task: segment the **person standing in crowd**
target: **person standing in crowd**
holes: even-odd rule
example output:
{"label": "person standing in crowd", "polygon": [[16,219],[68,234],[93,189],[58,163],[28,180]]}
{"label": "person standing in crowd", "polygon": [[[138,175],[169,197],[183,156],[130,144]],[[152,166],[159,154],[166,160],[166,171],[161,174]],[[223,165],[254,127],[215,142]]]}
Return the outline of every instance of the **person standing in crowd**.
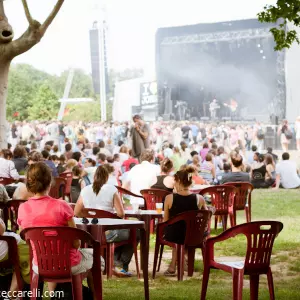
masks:
{"label": "person standing in crowd", "polygon": [[139,159],[137,160],[141,161],[141,155],[144,151],[144,150],[149,148],[150,146],[150,130],[148,125],[143,121],[141,116],[136,114],[133,118],[134,125],[131,129],[130,131],[130,135],[132,139],[132,149],[133,157]]}
{"label": "person standing in crowd", "polygon": [[298,116],[295,123],[296,141],[297,143],[297,150],[300,151],[300,116]]}
{"label": "person standing in crowd", "polygon": [[292,133],[291,131],[287,120],[283,120],[283,121],[280,127],[279,125],[278,132],[279,137],[280,135],[280,141],[282,146],[282,150],[285,152],[289,151],[288,150],[288,146],[290,143],[291,138],[292,140]]}
{"label": "person standing in crowd", "polygon": [[65,137],[66,137],[65,133],[63,129],[64,129],[64,124],[61,122],[58,123],[59,138],[59,142],[58,147],[59,147],[59,151],[62,151],[63,150],[62,146],[64,143]]}
{"label": "person standing in crowd", "polygon": [[276,185],[275,189],[279,189],[279,187],[281,187],[285,189],[292,189],[299,188],[300,186],[300,179],[298,174],[298,170],[295,162],[294,161],[290,161],[290,157],[289,153],[286,152],[282,154],[282,160],[276,167]]}
{"label": "person standing in crowd", "polygon": [[254,132],[255,140],[257,146],[258,152],[262,152],[264,148],[264,143],[265,133],[262,127],[260,122],[257,122],[254,128]]}

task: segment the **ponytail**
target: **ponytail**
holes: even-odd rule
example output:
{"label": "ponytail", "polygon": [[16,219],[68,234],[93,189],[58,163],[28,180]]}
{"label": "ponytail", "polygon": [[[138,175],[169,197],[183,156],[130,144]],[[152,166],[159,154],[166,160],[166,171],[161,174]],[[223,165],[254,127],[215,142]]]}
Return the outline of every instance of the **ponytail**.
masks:
{"label": "ponytail", "polygon": [[109,176],[107,169],[103,166],[99,166],[96,171],[94,178],[93,187],[93,192],[97,195],[100,191],[103,185],[107,183]]}

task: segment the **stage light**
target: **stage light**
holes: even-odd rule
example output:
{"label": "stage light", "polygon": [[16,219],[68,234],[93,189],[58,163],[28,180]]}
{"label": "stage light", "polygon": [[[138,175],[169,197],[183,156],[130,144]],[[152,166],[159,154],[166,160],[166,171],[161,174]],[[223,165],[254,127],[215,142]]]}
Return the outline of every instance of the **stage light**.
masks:
{"label": "stage light", "polygon": [[260,49],[260,53],[263,53],[265,51],[261,50]]}
{"label": "stage light", "polygon": [[259,44],[256,46],[259,48],[262,46]]}
{"label": "stage light", "polygon": [[266,59],[266,56],[261,57],[264,59]]}

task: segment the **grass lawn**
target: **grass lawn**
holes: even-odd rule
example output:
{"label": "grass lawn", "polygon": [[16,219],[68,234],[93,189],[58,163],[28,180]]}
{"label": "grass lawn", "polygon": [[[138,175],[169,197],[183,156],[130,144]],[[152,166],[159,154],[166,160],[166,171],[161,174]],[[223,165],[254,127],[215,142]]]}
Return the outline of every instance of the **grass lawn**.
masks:
{"label": "grass lawn", "polygon": [[[275,242],[272,260],[272,265],[275,287],[276,299],[288,300],[295,299],[300,299],[300,224],[299,220],[300,210],[300,191],[294,190],[289,191],[257,190],[253,192],[252,203],[252,220],[277,220],[284,223],[284,228]],[[196,269],[200,272],[195,274],[193,278],[180,282],[159,276],[154,281],[150,279],[150,297],[152,300],[171,299],[199,299],[202,275],[202,261],[196,261]],[[127,299],[134,300],[143,298],[143,282],[133,278],[131,279],[115,279],[108,281],[104,280],[104,299]],[[230,274],[220,271],[212,271],[208,287],[207,299],[231,299],[232,284]],[[225,257],[231,256],[238,257],[244,256],[246,247],[245,238],[238,237],[231,240],[217,245],[217,250],[215,255]],[[261,276],[259,299],[269,299],[266,280],[265,276]],[[244,286],[244,299],[249,299],[249,282],[247,277],[245,277]],[[243,212],[238,214],[238,225],[245,220]],[[212,235],[221,231],[213,232]],[[149,256],[153,256],[152,252]]]}

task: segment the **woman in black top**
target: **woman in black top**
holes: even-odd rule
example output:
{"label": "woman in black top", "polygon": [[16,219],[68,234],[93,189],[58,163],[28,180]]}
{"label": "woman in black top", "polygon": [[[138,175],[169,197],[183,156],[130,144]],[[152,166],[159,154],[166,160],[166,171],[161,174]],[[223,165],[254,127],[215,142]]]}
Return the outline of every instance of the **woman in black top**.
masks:
{"label": "woman in black top", "polygon": [[161,165],[161,173],[158,177],[157,175],[157,182],[150,188],[160,189],[168,191],[173,192],[174,186],[174,177],[169,175],[173,169],[173,164],[171,160],[167,158],[166,158],[161,162],[160,167]]}
{"label": "woman in black top", "polygon": [[258,159],[258,163],[257,168],[256,168],[252,170],[251,183],[254,187],[255,188],[265,188],[270,187],[266,184],[265,180],[266,172],[267,172],[265,163],[264,162],[264,155],[260,154],[259,153]]}
{"label": "woman in black top", "polygon": [[[188,166],[184,166],[174,175],[176,193],[167,196],[165,200],[164,209],[164,222],[175,216],[183,212],[194,210],[204,209],[207,210],[204,198],[199,195],[193,194],[189,191],[192,184],[192,177],[194,172],[194,168]],[[186,230],[184,222],[178,222],[166,228],[165,239],[171,242],[182,244],[184,243],[185,235],[185,230]],[[172,249],[172,260],[168,268],[165,273],[165,275],[175,275],[176,263],[177,258],[176,249]]]}

